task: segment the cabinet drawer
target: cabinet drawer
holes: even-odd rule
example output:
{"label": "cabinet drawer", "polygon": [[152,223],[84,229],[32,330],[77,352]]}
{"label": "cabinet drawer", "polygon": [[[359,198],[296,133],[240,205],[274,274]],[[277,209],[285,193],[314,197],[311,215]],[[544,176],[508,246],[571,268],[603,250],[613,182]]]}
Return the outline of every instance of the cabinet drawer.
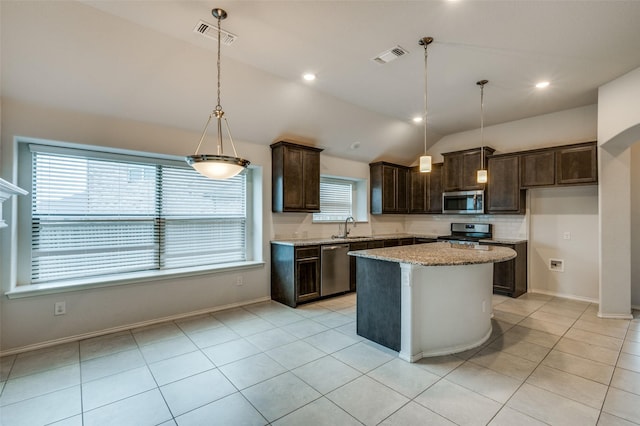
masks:
{"label": "cabinet drawer", "polygon": [[319,246],[314,246],[312,247],[296,248],[295,255],[296,260],[302,259],[317,258],[318,258],[320,254],[320,250]]}

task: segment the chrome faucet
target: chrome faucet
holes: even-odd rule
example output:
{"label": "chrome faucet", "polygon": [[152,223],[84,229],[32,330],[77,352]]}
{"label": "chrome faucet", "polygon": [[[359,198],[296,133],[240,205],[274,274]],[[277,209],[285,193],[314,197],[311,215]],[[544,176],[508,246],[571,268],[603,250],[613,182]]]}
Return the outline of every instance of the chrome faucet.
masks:
{"label": "chrome faucet", "polygon": [[350,232],[350,231],[348,228],[348,223],[350,219],[353,223],[353,225],[354,229],[357,225],[355,219],[351,216],[350,216],[346,218],[344,225],[344,233],[343,238],[347,238]]}

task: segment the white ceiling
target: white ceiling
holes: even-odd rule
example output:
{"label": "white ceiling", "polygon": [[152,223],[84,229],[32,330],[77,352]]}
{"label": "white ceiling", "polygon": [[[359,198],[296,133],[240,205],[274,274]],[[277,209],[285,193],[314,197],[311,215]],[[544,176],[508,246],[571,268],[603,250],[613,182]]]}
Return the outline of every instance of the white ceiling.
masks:
{"label": "white ceiling", "polygon": [[[322,147],[330,154],[366,161],[381,159],[410,163],[422,151],[422,126],[411,123],[410,118],[423,113],[423,49],[417,42],[423,36],[435,37],[429,49],[429,145],[444,135],[480,127],[478,79],[490,80],[485,89],[485,126],[597,103],[597,87],[640,66],[640,1],[543,1],[539,0],[481,1],[474,0],[438,1],[103,1],[15,2],[2,0],[3,42],[2,95],[31,101],[198,130],[215,102],[215,42],[192,32],[199,19],[215,24],[211,7],[223,7],[230,15],[221,26],[239,37],[231,46],[222,48],[222,101],[236,139],[267,144],[284,135],[298,136]],[[397,44],[410,53],[383,66],[370,59]],[[317,73],[317,81],[305,84],[299,77],[307,70]],[[537,91],[533,86],[538,80],[550,80],[550,88]],[[360,149],[348,149],[353,142],[360,142]]]}

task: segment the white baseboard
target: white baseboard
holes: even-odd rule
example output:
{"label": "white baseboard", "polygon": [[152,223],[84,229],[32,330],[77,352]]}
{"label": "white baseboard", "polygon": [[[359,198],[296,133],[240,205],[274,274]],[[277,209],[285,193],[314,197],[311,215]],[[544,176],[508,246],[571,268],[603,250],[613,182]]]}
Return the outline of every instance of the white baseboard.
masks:
{"label": "white baseboard", "polygon": [[211,313],[252,304],[271,300],[270,297],[262,297],[247,301],[229,304],[216,307],[203,309],[186,313],[173,315],[156,319],[139,322],[101,330],[93,332],[85,333],[38,343],[12,349],[5,351],[0,351],[0,357],[12,355],[34,350],[50,347],[61,344],[74,342],[104,335],[132,329],[156,324],[169,321],[173,321],[199,315]]}
{"label": "white baseboard", "polygon": [[592,303],[599,304],[599,300],[585,297],[568,294],[559,293],[551,291],[542,290],[536,289],[528,289],[528,293],[536,293],[541,294],[568,299],[573,300]]}
{"label": "white baseboard", "polygon": [[618,319],[631,320],[633,319],[633,315],[629,314],[609,314],[598,312],[597,315],[599,318],[608,319]]}

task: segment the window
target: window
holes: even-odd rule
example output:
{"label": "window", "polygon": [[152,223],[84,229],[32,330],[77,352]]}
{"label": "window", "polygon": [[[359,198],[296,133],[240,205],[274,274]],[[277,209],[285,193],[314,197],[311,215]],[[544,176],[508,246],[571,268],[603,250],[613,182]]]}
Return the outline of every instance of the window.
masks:
{"label": "window", "polygon": [[30,148],[32,164],[31,241],[31,284],[147,271],[174,270],[247,261],[247,175],[243,174],[224,181],[209,180],[178,161],[79,150],[31,144]]}
{"label": "window", "polygon": [[355,189],[355,182],[351,180],[321,176],[320,181],[320,213],[313,213],[313,221],[318,222],[326,222],[343,221],[347,218],[353,215],[353,196]]}

